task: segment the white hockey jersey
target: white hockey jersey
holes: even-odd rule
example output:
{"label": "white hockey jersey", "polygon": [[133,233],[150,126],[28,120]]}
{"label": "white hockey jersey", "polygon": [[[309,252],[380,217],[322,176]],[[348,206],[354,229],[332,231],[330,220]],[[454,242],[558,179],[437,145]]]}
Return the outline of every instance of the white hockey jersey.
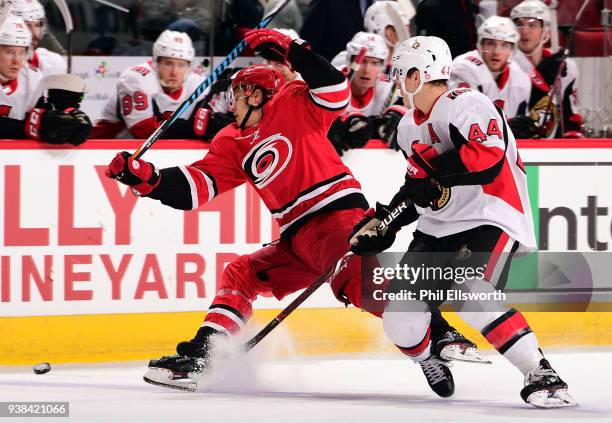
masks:
{"label": "white hockey jersey", "polygon": [[[105,106],[100,120],[95,124],[99,127],[105,125],[110,126],[122,121],[136,138],[145,138],[156,129],[158,123],[167,118],[177,109],[180,104],[188,98],[202,81],[202,77],[192,71],[180,89],[172,93],[166,93],[158,81],[156,72],[152,66],[151,60],[125,70],[120,76],[115,95],[110,96],[109,100]],[[193,105],[180,117],[184,119],[189,118],[193,110]]]}
{"label": "white hockey jersey", "polygon": [[374,86],[369,89],[363,96],[357,96],[352,92],[349,104],[346,109],[346,112],[359,112],[366,116],[376,116],[380,115],[385,111],[385,107],[389,101],[389,98],[392,92],[393,82],[379,79]]}
{"label": "white hockey jersey", "polygon": [[35,105],[42,93],[39,87],[42,76],[40,71],[25,64],[20,71],[17,78],[2,84],[0,94],[0,116],[3,116],[18,120],[24,120],[27,114]]}
{"label": "white hockey jersey", "polygon": [[29,62],[32,66],[38,68],[41,72],[43,76],[46,76],[58,74],[67,74],[67,64],[62,56],[45,48],[40,47],[37,48]]}
{"label": "white hockey jersey", "polygon": [[[548,94],[551,90],[551,85],[546,82],[544,76],[539,73],[526,55],[521,51],[517,49],[513,59],[530,78],[532,85],[532,98],[529,113],[533,119],[541,123],[547,111],[548,99]],[[578,68],[575,62],[568,58],[566,62],[566,69],[565,76],[561,76],[561,91],[564,102],[564,115],[566,131],[578,129],[582,124],[582,118],[578,109],[578,97],[577,93],[578,77]],[[559,122],[560,110],[558,96],[554,94],[553,99],[554,108],[553,106],[552,123],[546,132],[546,138],[553,138],[564,135],[559,132],[560,127]],[[544,58],[549,56],[553,53],[548,49],[544,49]],[[553,80],[555,76],[549,75],[550,79]]]}
{"label": "white hockey jersey", "polygon": [[[514,137],[508,128],[505,117],[499,114],[491,101],[483,94],[467,88],[460,88],[443,93],[437,100],[428,116],[413,108],[407,112],[398,125],[398,144],[408,156],[412,154],[411,145],[416,142],[432,145],[438,154],[457,148],[463,163],[470,173],[488,169],[505,156],[501,171],[492,183],[484,185],[460,185],[445,189],[435,208],[417,208],[420,215],[417,225],[419,231],[437,237],[447,236],[483,225],[492,225],[500,228],[520,244],[518,251],[524,253],[535,249],[536,243],[527,187],[527,180]],[[467,141],[456,146],[450,134],[452,124]]]}
{"label": "white hockey jersey", "polygon": [[526,73],[514,62],[510,61],[496,80],[477,50],[473,50],[456,57],[452,63],[449,85],[450,89],[461,87],[471,88],[482,92],[495,104],[503,110],[509,119],[519,115],[524,116],[527,112],[531,91],[531,81]]}

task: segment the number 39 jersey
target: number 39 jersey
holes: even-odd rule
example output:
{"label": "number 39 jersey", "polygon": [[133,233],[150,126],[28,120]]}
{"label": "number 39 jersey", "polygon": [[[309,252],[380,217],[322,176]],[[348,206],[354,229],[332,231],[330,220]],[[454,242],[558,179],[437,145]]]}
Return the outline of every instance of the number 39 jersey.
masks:
{"label": "number 39 jersey", "polygon": [[[150,60],[125,70],[120,77],[116,91],[116,95],[111,97],[105,107],[101,118],[102,122],[111,123],[123,121],[132,135],[138,138],[146,138],[158,127],[159,123],[169,117],[171,113],[175,111],[181,103],[189,97],[202,80],[202,77],[192,72],[188,76],[180,89],[172,93],[166,93],[158,81],[156,72]],[[193,105],[180,117],[184,119],[189,118],[193,110]]]}
{"label": "number 39 jersey", "polygon": [[518,152],[516,142],[502,112],[483,94],[465,87],[444,92],[436,101],[429,114],[425,115],[413,107],[398,124],[398,144],[409,157],[412,153],[412,144],[417,143],[432,145],[438,154],[457,148],[461,160],[472,180],[476,180],[486,172],[490,172],[503,159],[501,171],[490,184],[459,185],[443,189],[442,195],[434,206],[426,208],[416,207],[420,215],[417,226],[418,231],[437,237],[446,236],[484,225],[491,225],[501,228],[512,238],[520,243],[519,252],[528,252],[535,249],[536,243],[528,193],[526,173]]}

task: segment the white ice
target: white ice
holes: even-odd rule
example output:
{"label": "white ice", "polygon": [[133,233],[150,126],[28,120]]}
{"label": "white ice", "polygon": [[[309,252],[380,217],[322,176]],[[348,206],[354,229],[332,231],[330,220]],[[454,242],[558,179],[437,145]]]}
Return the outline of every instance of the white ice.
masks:
{"label": "white ice", "polygon": [[[70,422],[140,422],[289,423],[312,422],[370,423],[415,422],[538,422],[612,422],[612,390],[609,385],[612,374],[612,350],[589,350],[574,352],[549,352],[547,356],[553,366],[570,385],[570,391],[580,403],[580,407],[551,410],[532,409],[521,400],[522,377],[517,370],[497,355],[490,355],[493,365],[457,363],[452,368],[456,384],[456,394],[450,399],[438,398],[428,387],[420,368],[398,354],[372,357],[358,356],[318,359],[297,359],[248,363],[225,375],[231,379],[209,388],[215,392],[183,393],[149,385],[142,381],[145,362],[96,365],[52,365],[51,373],[35,375],[30,367],[0,367],[0,401],[70,401]],[[19,422],[49,420],[20,418]],[[68,421],[61,418],[50,421]]]}

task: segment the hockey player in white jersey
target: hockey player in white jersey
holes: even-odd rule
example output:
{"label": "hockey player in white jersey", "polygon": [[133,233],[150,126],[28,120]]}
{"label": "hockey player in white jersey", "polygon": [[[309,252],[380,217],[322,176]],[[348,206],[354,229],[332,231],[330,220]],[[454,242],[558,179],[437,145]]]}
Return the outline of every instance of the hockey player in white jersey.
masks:
{"label": "hockey player in white jersey", "polygon": [[[103,111],[101,119],[96,122],[92,138],[114,138],[120,134],[131,135],[136,138],[146,138],[152,134],[195,90],[203,78],[190,70],[190,66],[195,54],[191,40],[187,34],[175,31],[165,30],[154,43],[152,60],[148,60],[123,72],[119,79],[115,94],[111,96]],[[210,139],[217,131],[232,121],[228,118],[220,116],[209,109],[195,104],[184,113],[184,118],[178,119],[164,134],[163,138],[197,138]],[[125,134],[124,128],[130,133]]]}
{"label": "hockey player in white jersey", "polygon": [[391,106],[387,104],[394,85],[383,72],[388,49],[382,36],[377,34],[362,32],[358,32],[347,45],[347,53],[346,62],[342,68],[346,73],[357,56],[362,49],[366,50],[364,59],[352,76],[350,84],[351,92],[351,99],[345,113],[336,119],[329,130],[328,137],[340,155],[345,151],[351,148],[362,148],[374,136],[378,137],[378,130],[389,125],[396,126],[406,110],[403,106]]}
{"label": "hockey player in white jersey", "polygon": [[32,35],[32,50],[28,60],[31,66],[39,68],[43,76],[59,74],[65,74],[67,71],[67,64],[64,58],[60,55],[45,48],[38,46],[46,31],[46,19],[44,7],[38,0],[11,0],[13,5],[12,12],[15,16],[20,17],[27,25]]}
{"label": "hockey player in white jersey", "polygon": [[39,71],[30,67],[27,63],[27,55],[31,45],[31,34],[23,20],[14,16],[9,16],[0,29],[0,81],[1,85],[0,96],[0,138],[24,138],[25,120],[27,114],[35,105],[38,98],[37,89],[42,77]]}
{"label": "hockey player in white jersey", "polygon": [[515,25],[508,17],[491,16],[478,29],[478,49],[462,54],[454,59],[452,65],[453,72],[451,74],[448,85],[450,89],[463,87],[475,89],[483,93],[505,112],[507,117],[523,116],[526,114],[531,92],[531,81],[526,73],[515,63],[511,59],[519,38]]}
{"label": "hockey player in white jersey", "polygon": [[41,83],[48,79],[62,76],[54,75],[43,78],[40,71],[27,63],[28,52],[31,48],[31,33],[23,20],[11,14],[0,28],[0,83],[2,87],[0,94],[0,138],[11,139],[31,138],[55,144],[69,143],[77,146],[86,140],[91,130],[91,124],[87,116],[78,109],[83,90],[70,85],[60,80],[50,81],[46,84]]}
{"label": "hockey player in white jersey", "polygon": [[[397,16],[400,18],[405,34],[409,34],[409,18],[403,8],[397,1],[380,0],[375,2],[365,11],[363,24],[366,32],[381,35],[384,39],[388,49],[387,56],[385,60],[385,67],[384,72],[388,74],[390,70],[390,63],[393,52],[400,39],[393,22],[387,11],[387,5],[393,8]],[[346,64],[347,51],[345,50],[339,53],[333,58],[331,63],[338,68],[342,67]]]}
{"label": "hockey player in white jersey", "polygon": [[[447,43],[436,37],[413,37],[400,45],[393,58],[393,71],[406,105],[413,107],[399,123],[398,140],[407,157],[407,171],[404,184],[387,207],[377,204],[376,216],[370,222],[360,222],[351,241],[353,251],[359,254],[377,253],[391,246],[400,227],[417,220],[417,229],[402,263],[412,267],[432,267],[486,269],[463,281],[419,278],[410,281],[398,278],[388,283],[387,292],[396,293],[406,289],[431,290],[457,288],[467,292],[492,293],[504,287],[511,258],[515,252],[526,253],[535,249],[536,244],[525,174],[513,135],[508,129],[504,114],[483,94],[467,88],[447,89],[452,59]],[[520,394],[523,400],[537,407],[548,408],[575,405],[575,401],[567,392],[567,385],[552,368],[539,349],[536,337],[521,313],[513,309],[507,310],[500,301],[471,302],[462,304],[457,310],[461,318],[478,330],[498,351],[524,374],[525,384]],[[383,321],[386,335],[440,384],[451,376],[446,364],[431,350],[429,309],[443,303],[445,298],[425,296],[424,301],[390,301],[384,305]],[[391,209],[401,205],[402,214],[381,230],[376,229]]]}
{"label": "hockey player in white jersey", "polygon": [[[511,12],[511,18],[517,27],[519,35],[518,49],[513,59],[529,75],[532,82],[532,89],[529,107],[529,119],[519,118],[510,121],[510,125],[518,138],[540,137],[545,138],[582,138],[582,118],[578,111],[577,85],[578,69],[574,61],[570,59],[566,60],[561,74],[560,87],[559,93],[555,93],[554,87],[556,75],[559,68],[562,51],[554,52],[544,46],[550,38],[551,26],[550,12],[547,5],[539,0],[525,0],[513,8]],[[549,107],[551,93],[553,106]]]}

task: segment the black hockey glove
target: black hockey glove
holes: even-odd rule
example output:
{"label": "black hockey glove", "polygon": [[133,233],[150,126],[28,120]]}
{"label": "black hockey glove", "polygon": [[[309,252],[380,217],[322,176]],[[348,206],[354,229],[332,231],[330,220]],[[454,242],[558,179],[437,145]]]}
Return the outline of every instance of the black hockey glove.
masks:
{"label": "black hockey glove", "polygon": [[349,239],[351,246],[351,251],[358,255],[365,256],[374,255],[386,250],[392,246],[395,240],[396,234],[401,228],[417,220],[419,215],[413,205],[403,200],[398,206],[392,209],[390,207],[377,202],[375,211],[371,209],[366,213],[366,217],[355,225]]}
{"label": "black hockey glove", "polygon": [[338,117],[332,124],[328,133],[328,137],[340,155],[342,150],[347,150],[350,148],[363,148],[373,135],[374,129],[374,124],[373,119],[359,113],[351,112]]}
{"label": "black hockey glove", "polygon": [[[563,50],[560,51],[547,57],[543,58],[541,62],[536,66],[537,71],[541,74],[547,84],[552,86],[559,68],[563,54]],[[567,67],[564,62],[561,74],[562,78],[563,77],[567,76]]]}
{"label": "black hockey glove", "polygon": [[381,222],[389,213],[384,205],[377,203],[376,210],[371,209],[367,212],[365,217],[354,226],[352,232],[349,237],[349,242],[351,246],[350,250],[354,253],[361,256],[370,256],[375,255],[391,247],[395,240],[396,235],[396,231],[387,229],[381,232],[377,229]]}
{"label": "black hockey glove", "polygon": [[397,128],[400,121],[406,112],[405,108],[401,106],[392,106],[385,111],[385,112],[376,122],[377,127],[376,132],[377,136],[388,144],[389,148],[399,151],[399,146],[397,143]]}
{"label": "black hockey glove", "polygon": [[516,139],[526,139],[539,138],[540,134],[538,127],[536,122],[528,116],[517,116],[508,120],[508,124],[510,128]]}
{"label": "black hockey glove", "polygon": [[91,133],[92,127],[91,121],[85,113],[78,109],[65,111],[43,108],[37,108],[29,112],[26,124],[26,133],[28,137],[55,144],[64,144],[68,143],[77,146],[85,142]]}

